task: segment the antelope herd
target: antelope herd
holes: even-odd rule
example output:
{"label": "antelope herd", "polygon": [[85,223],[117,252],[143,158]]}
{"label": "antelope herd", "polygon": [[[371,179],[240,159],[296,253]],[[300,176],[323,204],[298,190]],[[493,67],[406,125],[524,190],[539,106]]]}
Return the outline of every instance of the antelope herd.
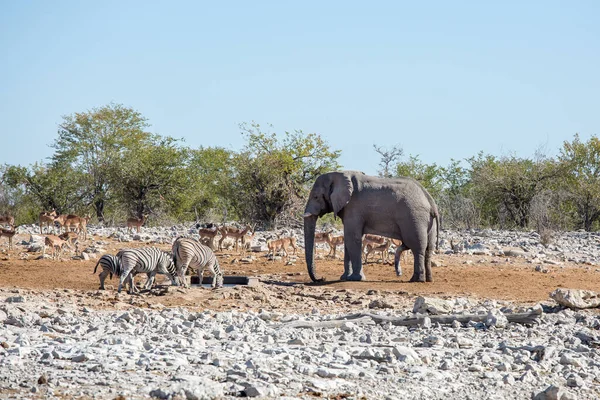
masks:
{"label": "antelope herd", "polygon": [[[88,214],[83,217],[73,214],[58,214],[54,208],[52,211],[43,211],[39,213],[38,219],[40,234],[44,234],[44,227],[46,232],[44,240],[44,245],[42,253],[45,254],[47,245],[52,249],[52,258],[58,258],[65,246],[69,248],[75,248],[75,252],[78,252],[79,239],[87,240],[87,225],[91,217]],[[9,241],[9,249],[12,249],[12,239],[16,232],[16,228],[14,224],[14,217],[6,213],[0,216],[0,225],[9,225],[10,228],[0,227],[0,237],[7,237]],[[137,218],[128,218],[127,223],[128,232],[135,228],[139,234],[140,228],[149,215],[144,214],[141,219]]]}
{"label": "antelope herd", "polygon": [[[91,218],[89,214],[83,217],[72,214],[58,214],[54,209],[50,211],[42,211],[39,215],[39,223],[40,233],[44,234],[44,227],[46,231],[43,251],[45,255],[47,245],[51,249],[52,258],[59,258],[65,247],[79,251],[79,239],[87,240],[87,224]],[[255,235],[255,230],[249,224],[242,228],[229,225],[218,226],[213,224],[203,227],[196,225],[201,242],[214,251],[221,251],[233,247],[236,252],[240,251],[245,252],[250,249]],[[401,241],[376,235],[366,234],[363,237],[363,249],[364,263],[368,262],[370,257],[380,254],[382,262],[388,263],[390,250],[395,246],[395,260],[406,250]],[[273,238],[267,241],[267,256],[273,261],[278,253],[288,258],[290,246],[295,256],[297,249],[296,237],[291,236]],[[337,248],[344,245],[344,235],[334,235],[332,230],[315,233],[315,243],[327,243],[329,247],[329,253],[325,256],[337,259]],[[0,224],[8,227],[0,227],[0,237],[7,237],[10,250],[13,246],[13,237],[16,232],[13,216],[6,214],[0,215]],[[140,232],[149,215],[144,213],[141,218],[128,218],[126,222],[128,232]]]}

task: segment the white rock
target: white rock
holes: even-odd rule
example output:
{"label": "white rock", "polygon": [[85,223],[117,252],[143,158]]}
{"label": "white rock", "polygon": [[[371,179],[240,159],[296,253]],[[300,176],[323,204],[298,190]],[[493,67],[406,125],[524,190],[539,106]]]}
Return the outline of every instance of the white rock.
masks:
{"label": "white rock", "polygon": [[420,363],[420,358],[417,352],[412,349],[408,347],[402,346],[395,346],[393,349],[393,353],[399,361],[410,363]]}
{"label": "white rock", "polygon": [[416,299],[413,309],[413,313],[426,314],[426,313],[433,314],[443,314],[448,313],[452,311],[452,307],[451,303],[445,300],[437,298],[423,297],[421,296]]}
{"label": "white rock", "polygon": [[537,394],[533,398],[533,400],[567,400],[568,396],[563,388],[559,386],[551,385],[543,391]]}
{"label": "white rock", "polygon": [[508,320],[507,318],[501,311],[497,310],[490,310],[486,318],[485,324],[489,327],[504,328],[508,325]]}
{"label": "white rock", "polygon": [[554,299],[558,303],[563,306],[576,309],[595,308],[600,307],[600,294],[587,290],[558,288],[550,294],[550,297]]}

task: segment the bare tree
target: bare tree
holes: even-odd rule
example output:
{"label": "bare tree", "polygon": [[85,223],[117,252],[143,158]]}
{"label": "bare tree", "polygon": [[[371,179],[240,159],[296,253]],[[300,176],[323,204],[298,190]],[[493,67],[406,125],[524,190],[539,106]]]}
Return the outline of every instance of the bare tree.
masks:
{"label": "bare tree", "polygon": [[380,154],[381,160],[379,164],[380,168],[379,172],[379,176],[384,177],[392,177],[393,175],[391,168],[403,155],[404,153],[403,149],[398,145],[393,146],[391,149],[380,147],[374,144],[373,146],[375,151]]}

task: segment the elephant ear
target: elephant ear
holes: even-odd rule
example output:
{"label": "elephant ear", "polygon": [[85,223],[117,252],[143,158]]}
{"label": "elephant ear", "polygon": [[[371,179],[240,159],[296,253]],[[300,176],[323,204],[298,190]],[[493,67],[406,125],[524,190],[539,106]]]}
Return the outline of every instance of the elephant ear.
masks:
{"label": "elephant ear", "polygon": [[333,209],[334,216],[338,216],[338,214],[345,206],[350,200],[353,192],[353,185],[350,176],[344,173],[334,172],[332,175],[332,181],[330,189],[330,197]]}

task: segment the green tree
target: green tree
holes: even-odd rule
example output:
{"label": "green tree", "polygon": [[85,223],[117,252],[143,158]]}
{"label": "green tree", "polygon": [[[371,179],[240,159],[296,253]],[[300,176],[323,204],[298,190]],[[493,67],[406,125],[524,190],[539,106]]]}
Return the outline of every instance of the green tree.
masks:
{"label": "green tree", "polygon": [[38,212],[40,208],[47,210],[54,209],[59,213],[64,213],[76,210],[83,210],[85,206],[84,201],[86,194],[82,186],[83,174],[73,168],[68,164],[53,163],[49,165],[35,164],[28,168],[19,166],[8,166],[3,175],[3,180],[10,189],[20,191],[30,199],[29,204],[35,204]]}
{"label": "green tree", "polygon": [[234,171],[233,168],[233,162],[234,154],[229,150],[218,147],[210,147],[190,150],[190,159],[187,173],[191,180],[191,191],[189,199],[191,200],[190,211],[193,210],[196,221],[208,217],[214,218],[218,214],[222,213],[232,206],[229,200],[229,189]]}
{"label": "green tree", "polygon": [[574,206],[577,216],[576,218],[578,227],[583,228],[587,231],[591,231],[595,222],[600,221],[600,141],[596,136],[592,136],[587,142],[582,142],[578,134],[576,134],[571,142],[565,141],[560,153],[559,160],[565,172],[565,179],[561,180],[563,187],[569,194],[569,200]]}
{"label": "green tree", "polygon": [[434,163],[430,164],[423,163],[418,156],[410,155],[407,161],[399,161],[396,166],[395,175],[398,176],[412,177],[421,183],[429,192],[434,198],[438,198],[442,191],[443,187],[443,169]]}
{"label": "green tree", "polygon": [[314,133],[306,134],[299,130],[284,133],[280,139],[274,132],[264,132],[258,123],[239,125],[247,142],[243,150],[233,157],[234,173],[229,190],[228,198],[237,216],[245,220],[271,227],[282,219],[295,220],[304,204],[305,198],[310,186],[319,174],[340,168],[337,160],[340,154],[340,150],[332,150],[320,135]]}
{"label": "green tree", "polygon": [[85,112],[64,116],[58,130],[58,137],[52,145],[56,150],[52,158],[53,162],[62,165],[69,164],[73,169],[84,173],[83,189],[86,195],[86,202],[94,207],[97,216],[100,221],[104,221],[104,211],[105,205],[111,194],[111,183],[115,180],[109,175],[114,171],[118,170],[127,161],[124,157],[127,151],[140,145],[149,139],[149,133],[144,131],[148,126],[147,120],[137,111],[119,104],[110,104],[105,106]]}
{"label": "green tree", "polygon": [[172,138],[154,135],[148,141],[128,149],[123,156],[129,161],[120,165],[111,175],[115,177],[115,182],[111,182],[127,210],[140,219],[143,214],[152,213],[164,209],[175,215],[179,214],[184,210],[189,208],[188,196],[190,188],[190,177],[186,168],[188,160],[188,149],[178,145],[178,141]]}
{"label": "green tree", "polygon": [[461,166],[461,162],[457,160],[451,159],[449,165],[441,170],[443,189],[439,196],[438,205],[444,220],[444,224],[458,228],[469,228],[479,225],[479,221],[480,215],[470,195],[471,187],[471,183],[469,170]]}
{"label": "green tree", "polygon": [[550,186],[552,182],[560,173],[554,161],[539,154],[533,159],[519,158],[515,156],[506,156],[498,158],[480,153],[477,157],[473,157],[468,160],[471,166],[471,176],[473,188],[473,192],[477,205],[489,224],[499,223],[503,225],[505,213],[509,222],[520,228],[526,228],[529,223],[531,203],[535,196]]}

